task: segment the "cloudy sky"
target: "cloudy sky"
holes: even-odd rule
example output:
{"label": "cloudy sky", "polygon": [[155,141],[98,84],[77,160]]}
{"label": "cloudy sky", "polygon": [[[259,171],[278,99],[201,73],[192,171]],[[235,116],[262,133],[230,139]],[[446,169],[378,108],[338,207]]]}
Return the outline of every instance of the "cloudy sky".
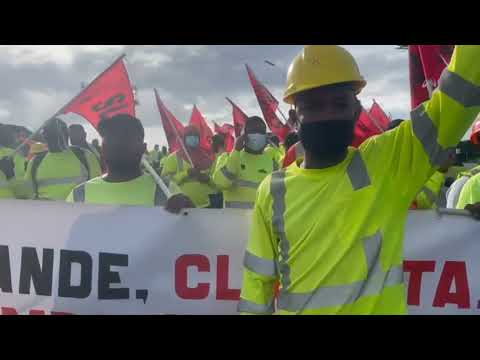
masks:
{"label": "cloudy sky", "polygon": [[[127,54],[127,66],[132,83],[137,87],[140,104],[137,109],[137,115],[145,124],[149,148],[155,143],[165,144],[165,140],[152,90],[155,86],[166,106],[183,122],[188,121],[194,103],[209,121],[231,122],[231,108],[224,96],[231,97],[248,115],[261,114],[247,76],[244,65],[248,63],[262,82],[268,87],[276,98],[280,100],[289,63],[301,49],[303,45],[214,45],[141,46],[137,45],[54,45],[12,46],[0,46],[0,77],[3,81],[0,91],[0,123],[23,124],[33,130],[54,113],[79,92],[82,82],[88,83],[122,53]],[[407,52],[394,49],[396,45],[344,45],[355,57],[368,84],[360,98],[365,107],[369,108],[374,98],[394,118],[407,116],[410,105],[409,93]],[[97,136],[94,129],[77,115],[66,116],[69,123],[85,123],[90,139]],[[281,107],[285,114],[289,108],[282,103]],[[265,60],[275,63],[275,67],[265,64]]]}

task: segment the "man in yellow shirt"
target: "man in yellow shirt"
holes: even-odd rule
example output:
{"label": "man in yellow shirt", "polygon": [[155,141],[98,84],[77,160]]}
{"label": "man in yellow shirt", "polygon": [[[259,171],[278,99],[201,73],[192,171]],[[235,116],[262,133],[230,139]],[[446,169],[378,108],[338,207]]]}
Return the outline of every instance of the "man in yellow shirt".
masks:
{"label": "man in yellow shirt", "polygon": [[[200,134],[198,129],[194,126],[187,126],[184,130],[184,143],[187,153],[182,149],[168,156],[163,165],[161,176],[167,178],[173,181],[179,186],[183,193],[191,199],[197,208],[207,208],[211,206],[209,195],[214,194],[218,191],[211,180],[211,171],[213,160],[210,155],[200,148]],[[191,159],[193,166],[190,162]]]}
{"label": "man in yellow shirt", "polygon": [[245,134],[237,138],[234,151],[223,161],[223,166],[217,166],[212,179],[219,189],[223,190],[225,208],[242,209],[252,209],[254,206],[257,188],[262,180],[274,171],[281,167],[273,155],[264,151],[267,144],[266,126],[263,120],[258,115],[247,119],[245,126]]}
{"label": "man in yellow shirt", "polygon": [[101,171],[100,166],[95,156],[92,152],[73,146],[68,147],[68,129],[66,123],[59,119],[53,118],[46,124],[42,130],[42,134],[48,145],[48,151],[36,155],[28,164],[24,180],[28,197],[32,199],[64,201],[70,192],[75,186],[100,175]]}
{"label": "man in yellow shirt", "polygon": [[76,187],[68,196],[67,202],[78,203],[117,205],[145,206],[149,207],[158,206],[166,206],[167,210],[175,213],[179,212],[182,208],[193,207],[190,200],[184,196],[174,183],[170,183],[170,189],[171,195],[168,199],[151,175],[142,172],[141,163],[146,147],[144,140],[144,127],[138,119],[126,114],[120,114],[107,119],[102,119],[97,127],[102,139],[103,152],[108,171],[104,176],[98,177]]}
{"label": "man in yellow shirt", "polygon": [[[288,73],[284,101],[295,107],[300,124],[299,136],[306,153],[302,167],[296,162],[266,178],[258,189],[251,229],[244,260],[244,273],[239,312],[253,314],[306,314],[407,314],[406,293],[403,276],[403,235],[409,207],[416,194],[449,155],[449,150],[457,145],[480,111],[480,68],[477,64],[480,56],[480,46],[458,45],[430,100],[422,104],[411,113],[411,121],[405,121],[395,129],[369,139],[357,149],[350,147],[354,136],[354,128],[363,107],[357,97],[366,84],[353,57],[342,47],[329,45],[309,45],[293,60]],[[274,287],[278,280],[281,285],[275,310]]]}

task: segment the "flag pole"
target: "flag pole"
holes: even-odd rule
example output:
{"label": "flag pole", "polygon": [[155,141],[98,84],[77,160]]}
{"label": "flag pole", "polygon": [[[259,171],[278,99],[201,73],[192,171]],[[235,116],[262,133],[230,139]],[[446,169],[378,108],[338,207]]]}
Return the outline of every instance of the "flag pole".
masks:
{"label": "flag pole", "polygon": [[124,58],[127,54],[123,54],[117,58],[110,66],[97,76],[85,87],[71,100],[59,110],[55,114],[45,121],[43,122],[41,126],[18,146],[10,156],[11,158],[22,149],[25,145],[27,143],[40,133],[40,132],[46,124],[49,121],[57,116],[61,115],[64,109],[66,108],[75,100],[87,89],[100,77],[106,72],[120,60]]}
{"label": "flag pole", "polygon": [[[166,116],[167,120],[174,132],[176,137],[177,137],[177,141],[179,141],[180,145],[192,167],[193,168],[195,167],[191,158],[184,144],[183,140],[179,135],[176,128],[171,122],[168,116]],[[157,101],[157,106],[158,104],[158,93],[155,87],[154,89],[155,94]]]}
{"label": "flag pole", "polygon": [[171,193],[168,188],[165,184],[164,182],[147,160],[145,155],[143,155],[142,158],[142,163],[143,165],[149,173],[154,179],[157,185],[159,185],[161,189],[164,193],[167,199],[171,197]]}

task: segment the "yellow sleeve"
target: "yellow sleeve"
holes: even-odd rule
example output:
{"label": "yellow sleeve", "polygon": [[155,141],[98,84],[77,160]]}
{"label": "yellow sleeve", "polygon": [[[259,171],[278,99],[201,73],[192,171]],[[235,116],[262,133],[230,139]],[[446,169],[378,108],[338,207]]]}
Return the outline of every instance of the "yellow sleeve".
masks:
{"label": "yellow sleeve", "polygon": [[32,173],[32,169],[33,159],[28,162],[27,168],[25,172],[24,179],[22,186],[22,193],[25,195],[26,199],[34,199],[35,196],[33,186]]}
{"label": "yellow sleeve", "polygon": [[445,176],[443,173],[436,171],[430,178],[424,186],[423,186],[421,191],[417,194],[416,198],[417,208],[420,209],[431,209],[436,207],[437,201],[441,191],[441,189],[445,181]]}
{"label": "yellow sleeve", "polygon": [[13,188],[15,195],[16,199],[26,199],[30,196],[26,189],[24,181],[26,159],[22,156],[17,153],[14,157],[15,167],[15,178],[13,181]]}
{"label": "yellow sleeve", "polygon": [[222,162],[218,164],[214,172],[213,179],[214,184],[220,189],[224,190],[234,186],[238,177],[240,166],[240,152],[235,150],[229,154]]}
{"label": "yellow sleeve", "polygon": [[480,202],[480,174],[477,174],[469,179],[462,188],[456,208],[459,209],[464,209],[466,205],[473,204]]}
{"label": "yellow sleeve", "polygon": [[86,150],[85,152],[90,171],[90,179],[96,178],[102,174],[101,167],[97,159],[97,158],[93,152]]}
{"label": "yellow sleeve", "polygon": [[73,194],[73,189],[67,197],[66,200],[67,203],[74,203]]}
{"label": "yellow sleeve", "polygon": [[[168,156],[165,161],[162,169],[161,176],[169,178],[175,182],[179,185],[188,178],[188,171],[191,167],[189,163],[186,162],[181,159],[177,159],[177,152]],[[179,161],[184,169],[178,167]]]}
{"label": "yellow sleeve", "polygon": [[411,112],[411,121],[405,121],[397,128],[375,137],[368,139],[360,148],[363,155],[370,159],[369,171],[375,175],[386,193],[396,193],[394,201],[403,201],[407,208],[433,172],[449,157],[449,151],[456,146],[473,122],[480,110],[480,68],[478,64],[480,57],[480,46],[472,45],[458,45],[455,49],[450,63],[441,76],[438,87],[434,92],[431,99]]}
{"label": "yellow sleeve", "polygon": [[274,287],[278,277],[276,261],[278,255],[277,250],[277,242],[274,234],[271,220],[272,216],[271,210],[272,206],[272,201],[270,195],[270,186],[271,176],[268,176],[261,184],[258,190],[253,215],[252,224],[244,259],[243,283],[238,310],[238,311],[244,314],[272,314],[274,311]]}

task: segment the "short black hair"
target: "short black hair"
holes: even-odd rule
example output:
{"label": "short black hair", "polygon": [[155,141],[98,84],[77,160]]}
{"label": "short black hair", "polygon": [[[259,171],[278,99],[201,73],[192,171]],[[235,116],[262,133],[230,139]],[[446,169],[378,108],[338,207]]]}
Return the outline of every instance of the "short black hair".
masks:
{"label": "short black hair", "polygon": [[400,124],[405,120],[399,119],[394,119],[396,120],[392,120],[389,125],[387,129],[387,130],[391,130],[396,128],[396,127],[400,126]]}
{"label": "short black hair", "polygon": [[295,132],[290,132],[286,137],[284,143],[285,146],[287,150],[292,146],[297,143],[300,139],[297,133]]}
{"label": "short black hair", "polygon": [[69,129],[84,129],[84,127],[80,124],[73,124],[69,126]]}
{"label": "short black hair", "polygon": [[123,131],[132,133],[133,137],[136,133],[143,140],[145,135],[144,128],[140,120],[139,119],[128,114],[119,114],[109,118],[104,118],[99,122],[97,130],[102,138],[108,134],[114,132],[123,130]]}
{"label": "short black hair", "polygon": [[223,135],[219,134],[215,134],[212,138],[212,147],[214,151],[217,151],[219,147],[225,147],[225,138]]}
{"label": "short black hair", "polygon": [[47,121],[44,127],[44,130],[48,131],[50,133],[54,133],[65,136],[68,140],[69,133],[67,124],[64,121],[60,119],[55,117],[56,118],[52,118]]}
{"label": "short black hair", "polygon": [[262,124],[265,128],[266,130],[266,125],[264,120],[261,117],[257,116],[251,116],[253,117],[248,117],[245,123],[245,129],[250,124],[257,123]]}

